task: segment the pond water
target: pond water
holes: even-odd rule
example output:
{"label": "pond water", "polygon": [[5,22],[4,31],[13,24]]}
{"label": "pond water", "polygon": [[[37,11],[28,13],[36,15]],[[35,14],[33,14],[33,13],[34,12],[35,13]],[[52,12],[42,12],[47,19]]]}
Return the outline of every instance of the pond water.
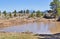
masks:
{"label": "pond water", "polygon": [[38,22],[33,22],[35,23],[30,23],[18,26],[13,26],[0,29],[0,31],[9,32],[27,32],[27,31],[40,34],[52,34],[50,28],[54,27],[55,25],[55,23],[50,23]]}

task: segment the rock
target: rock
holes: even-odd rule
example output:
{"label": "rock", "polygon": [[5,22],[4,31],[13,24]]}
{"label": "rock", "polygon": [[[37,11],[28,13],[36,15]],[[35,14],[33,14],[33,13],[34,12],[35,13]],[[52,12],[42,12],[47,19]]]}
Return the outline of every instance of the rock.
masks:
{"label": "rock", "polygon": [[60,17],[58,17],[57,21],[60,21]]}
{"label": "rock", "polygon": [[48,19],[52,19],[56,17],[52,16],[50,16],[46,14],[42,17]]}

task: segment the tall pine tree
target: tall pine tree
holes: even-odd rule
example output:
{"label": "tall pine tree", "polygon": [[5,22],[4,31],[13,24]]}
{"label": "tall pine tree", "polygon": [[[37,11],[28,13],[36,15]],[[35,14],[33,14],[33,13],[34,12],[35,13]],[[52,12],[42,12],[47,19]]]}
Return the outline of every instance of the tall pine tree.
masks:
{"label": "tall pine tree", "polygon": [[60,13],[60,4],[59,6],[60,2],[59,0],[52,0],[54,1],[50,3],[51,8],[53,12],[54,15],[55,13],[55,15]]}

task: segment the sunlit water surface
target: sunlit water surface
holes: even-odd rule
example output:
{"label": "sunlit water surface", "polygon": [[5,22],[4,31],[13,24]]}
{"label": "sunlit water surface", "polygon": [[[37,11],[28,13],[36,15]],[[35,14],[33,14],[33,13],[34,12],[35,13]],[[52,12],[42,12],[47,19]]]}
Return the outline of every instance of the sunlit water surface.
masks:
{"label": "sunlit water surface", "polygon": [[51,30],[49,30],[53,27],[55,27],[55,23],[50,23],[38,22],[33,22],[35,23],[30,23],[18,26],[14,26],[3,28],[1,29],[0,27],[0,31],[9,32],[28,32],[26,31],[31,32],[41,34],[52,34]]}

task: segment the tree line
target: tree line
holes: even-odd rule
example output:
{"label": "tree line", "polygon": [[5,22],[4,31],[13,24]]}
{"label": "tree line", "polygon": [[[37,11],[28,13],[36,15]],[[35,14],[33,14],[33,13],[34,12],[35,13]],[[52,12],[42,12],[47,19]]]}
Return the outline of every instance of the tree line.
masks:
{"label": "tree line", "polygon": [[39,10],[36,11],[34,10],[30,12],[31,11],[27,9],[28,10],[21,10],[17,12],[15,9],[13,12],[7,12],[6,10],[2,12],[0,10],[0,15],[1,17],[1,13],[2,15],[3,13],[6,18],[8,13],[11,18],[13,13],[14,18],[15,16],[16,18],[18,13],[20,17],[20,14],[29,14],[30,13],[30,16],[28,17],[34,17],[36,12],[36,16],[39,17],[42,15],[42,12]]}

